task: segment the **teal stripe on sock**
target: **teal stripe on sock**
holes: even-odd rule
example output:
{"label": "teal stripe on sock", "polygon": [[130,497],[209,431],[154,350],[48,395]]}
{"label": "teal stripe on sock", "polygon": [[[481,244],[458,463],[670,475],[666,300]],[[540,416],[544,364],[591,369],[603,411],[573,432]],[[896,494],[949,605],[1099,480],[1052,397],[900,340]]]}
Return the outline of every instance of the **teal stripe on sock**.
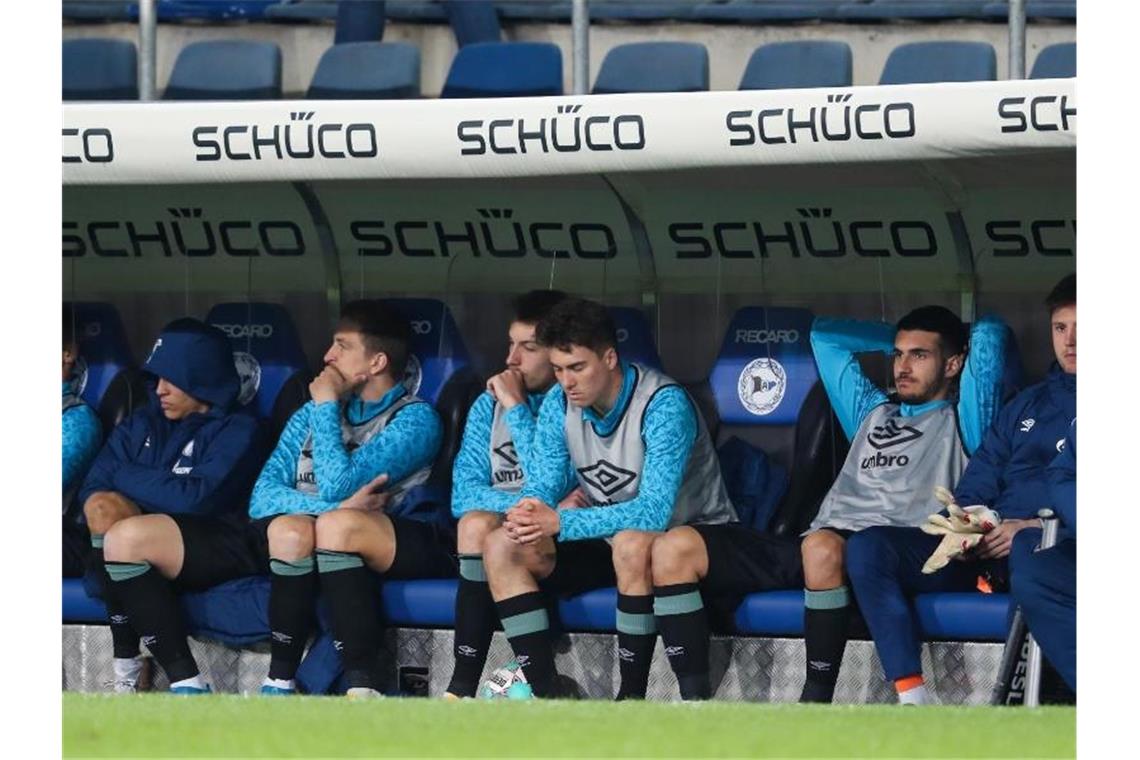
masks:
{"label": "teal stripe on sock", "polygon": [[322,573],[334,572],[363,567],[364,563],[359,554],[322,550],[318,550],[316,556],[318,571]]}
{"label": "teal stripe on sock", "polygon": [[654,598],[654,615],[659,616],[680,615],[697,611],[703,608],[703,602],[699,591],[692,591],[688,593],[664,597],[658,596]]}
{"label": "teal stripe on sock", "polygon": [[485,583],[487,580],[481,555],[465,555],[459,557],[459,573],[461,577],[469,581]]}
{"label": "teal stripe on sock", "polygon": [[288,561],[271,558],[269,563],[272,574],[283,576],[297,576],[309,574],[314,570],[315,562],[314,557],[310,556],[294,561]]}
{"label": "teal stripe on sock", "polygon": [[841,586],[836,588],[820,591],[814,591],[805,589],[804,596],[805,607],[809,609],[825,610],[845,608],[850,604],[849,593],[847,586]]}
{"label": "teal stripe on sock", "polygon": [[104,547],[104,534],[91,534],[90,539],[92,548],[100,549]]}
{"label": "teal stripe on sock", "polygon": [[657,630],[654,615],[649,613],[628,613],[617,609],[616,627],[619,632],[628,634],[639,635],[655,634]]}
{"label": "teal stripe on sock", "polygon": [[111,580],[118,582],[128,580],[142,575],[151,569],[150,563],[144,561],[127,563],[109,562],[104,565]]}
{"label": "teal stripe on sock", "polygon": [[549,629],[548,617],[546,610],[540,609],[508,617],[502,619],[503,630],[508,638],[525,635]]}

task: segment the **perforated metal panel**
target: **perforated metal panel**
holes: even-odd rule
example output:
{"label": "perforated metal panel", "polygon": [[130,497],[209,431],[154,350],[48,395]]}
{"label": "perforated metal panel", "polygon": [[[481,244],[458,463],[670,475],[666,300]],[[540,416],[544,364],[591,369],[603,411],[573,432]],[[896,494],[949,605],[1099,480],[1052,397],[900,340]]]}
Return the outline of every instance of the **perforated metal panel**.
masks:
{"label": "perforated metal panel", "polygon": [[[736,638],[713,637],[709,656],[715,698],[733,701],[796,702],[803,684],[805,657],[802,639]],[[987,643],[934,642],[925,646],[922,659],[927,686],[940,704],[986,704],[1001,658],[1002,644]],[[398,629],[388,631],[380,663],[387,691],[397,688],[397,674],[404,669],[426,669],[428,696],[441,696],[449,681],[454,662],[451,630]],[[584,698],[612,699],[620,682],[615,636],[608,634],[568,634],[559,639],[556,649],[557,670],[577,684]],[[112,647],[109,629],[103,626],[63,626],[63,689],[88,692],[110,690]],[[211,641],[191,640],[191,649],[204,674],[216,691],[255,694],[269,668],[268,645],[239,650]],[[894,690],[885,680],[872,641],[849,641],[834,698],[837,703],[893,703]],[[679,700],[676,682],[659,641],[651,667],[647,699]],[[505,637],[498,631],[493,638],[483,678],[513,657]],[[156,669],[154,688],[165,689],[168,685],[160,669]]]}

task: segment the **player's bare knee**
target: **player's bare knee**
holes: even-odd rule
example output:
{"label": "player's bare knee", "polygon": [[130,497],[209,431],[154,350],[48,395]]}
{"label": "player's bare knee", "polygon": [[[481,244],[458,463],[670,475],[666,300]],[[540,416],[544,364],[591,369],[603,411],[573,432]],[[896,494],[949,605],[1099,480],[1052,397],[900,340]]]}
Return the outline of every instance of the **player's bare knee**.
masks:
{"label": "player's bare knee", "polygon": [[146,561],[155,548],[156,535],[152,524],[145,520],[130,518],[116,522],[106,534],[104,540],[104,558],[110,561],[121,562],[137,562]]}
{"label": "player's bare knee", "polygon": [[83,510],[88,526],[92,533],[106,533],[114,523],[121,519],[122,515],[116,501],[107,494],[99,492],[88,498],[84,504]]}
{"label": "player's bare knee", "polygon": [[483,560],[485,569],[489,573],[493,573],[501,568],[518,563],[518,545],[507,535],[506,530],[500,527],[488,533],[483,542]]}
{"label": "player's bare knee", "polygon": [[303,559],[312,555],[315,547],[315,521],[311,518],[291,515],[277,518],[270,523],[267,530],[270,556],[283,561],[294,561]]}
{"label": "player's bare knee", "polygon": [[330,551],[351,552],[356,551],[356,540],[360,532],[362,515],[356,514],[354,510],[334,510],[320,515],[316,521],[315,530],[316,547]]}
{"label": "player's bare knee", "polygon": [[500,526],[502,519],[500,515],[496,513],[483,511],[471,511],[463,515],[459,521],[457,531],[458,550],[462,553],[478,553],[483,551],[483,545],[486,538],[490,533]]}
{"label": "player's bare knee", "polygon": [[619,576],[645,574],[651,564],[652,548],[655,539],[659,534],[633,530],[623,530],[613,536],[612,549],[615,570]]}
{"label": "player's bare knee", "polygon": [[831,586],[842,583],[845,543],[841,537],[830,531],[818,531],[805,537],[801,545],[801,554],[803,561],[805,577],[808,587]]}
{"label": "player's bare knee", "polygon": [[695,567],[698,556],[698,547],[695,542],[699,542],[699,536],[690,529],[674,529],[659,537],[653,542],[651,553],[652,573],[654,585],[668,585],[690,581],[696,572]]}

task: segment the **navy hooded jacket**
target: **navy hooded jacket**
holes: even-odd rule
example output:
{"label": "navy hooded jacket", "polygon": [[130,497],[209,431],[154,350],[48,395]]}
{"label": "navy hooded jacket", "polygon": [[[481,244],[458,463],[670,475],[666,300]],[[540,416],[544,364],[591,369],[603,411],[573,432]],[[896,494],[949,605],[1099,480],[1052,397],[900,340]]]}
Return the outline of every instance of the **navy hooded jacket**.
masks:
{"label": "navy hooded jacket", "polygon": [[1003,407],[982,443],[971,459],[955,490],[956,502],[962,505],[985,504],[998,511],[1003,518],[1025,519],[1036,517],[1037,511],[1052,504],[1046,469],[1057,455],[1076,415],[1076,376],[1065,372],[1055,363],[1045,380],[1022,391]]}
{"label": "navy hooded jacket", "polygon": [[209,410],[173,422],[164,416],[152,383],[147,404],[116,426],[88,472],[79,495],[81,504],[95,491],[116,491],[135,502],[144,512],[214,515],[228,511],[243,512],[264,457],[265,447],[258,421],[248,414],[236,412],[240,385],[228,341],[222,332],[195,319],[183,318],[170,323],[159,336],[143,368],[151,376],[165,379],[193,397],[210,405]]}

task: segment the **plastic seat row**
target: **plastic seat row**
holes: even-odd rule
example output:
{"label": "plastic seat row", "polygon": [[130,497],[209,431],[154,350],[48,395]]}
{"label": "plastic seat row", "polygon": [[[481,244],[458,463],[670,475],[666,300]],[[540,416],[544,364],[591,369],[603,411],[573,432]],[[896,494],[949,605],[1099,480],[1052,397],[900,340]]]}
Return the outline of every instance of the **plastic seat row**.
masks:
{"label": "plastic seat row", "polygon": [[[690,0],[590,0],[592,21],[680,21],[753,23],[779,21],[826,20],[863,21],[969,19],[1005,19],[1008,14],[1008,3],[991,0],[715,0],[707,3]],[[270,19],[298,21],[336,19],[339,5],[363,4],[323,0],[157,0],[157,15],[160,21],[204,20],[213,21]],[[571,15],[570,1],[531,2],[462,3],[483,6],[498,19],[517,21],[567,21]],[[64,0],[62,17],[77,21],[106,20],[132,20],[138,18],[137,2],[76,2]],[[393,19],[415,22],[446,22],[448,12],[443,3],[420,0],[387,0],[386,14]],[[1029,19],[1076,19],[1076,0],[1029,0],[1026,8]]]}
{"label": "plastic seat row", "polygon": [[[163,98],[167,100],[236,100],[281,98],[281,51],[274,43],[239,40],[215,40],[190,43],[179,53]],[[486,42],[467,45],[457,51],[442,91],[443,98],[561,95],[563,91],[562,53],[554,43],[524,42],[508,43]],[[352,42],[334,45],[322,55],[306,96],[312,99],[388,99],[420,96],[420,50],[408,43]],[[709,88],[709,51],[699,43],[661,41],[623,44],[610,50],[603,61],[592,90],[594,94],[703,91]],[[750,58],[739,85],[741,90],[849,86],[852,82],[852,53],[847,43],[819,40],[772,43],[759,47]],[[63,100],[120,100],[137,98],[137,52],[130,41],[87,38],[63,42]],[[995,80],[996,55],[992,46],[983,42],[941,41],[902,44],[891,51],[880,78],[880,84]],[[1076,76],[1076,43],[1061,43],[1042,49],[1031,72],[1031,78]]]}

